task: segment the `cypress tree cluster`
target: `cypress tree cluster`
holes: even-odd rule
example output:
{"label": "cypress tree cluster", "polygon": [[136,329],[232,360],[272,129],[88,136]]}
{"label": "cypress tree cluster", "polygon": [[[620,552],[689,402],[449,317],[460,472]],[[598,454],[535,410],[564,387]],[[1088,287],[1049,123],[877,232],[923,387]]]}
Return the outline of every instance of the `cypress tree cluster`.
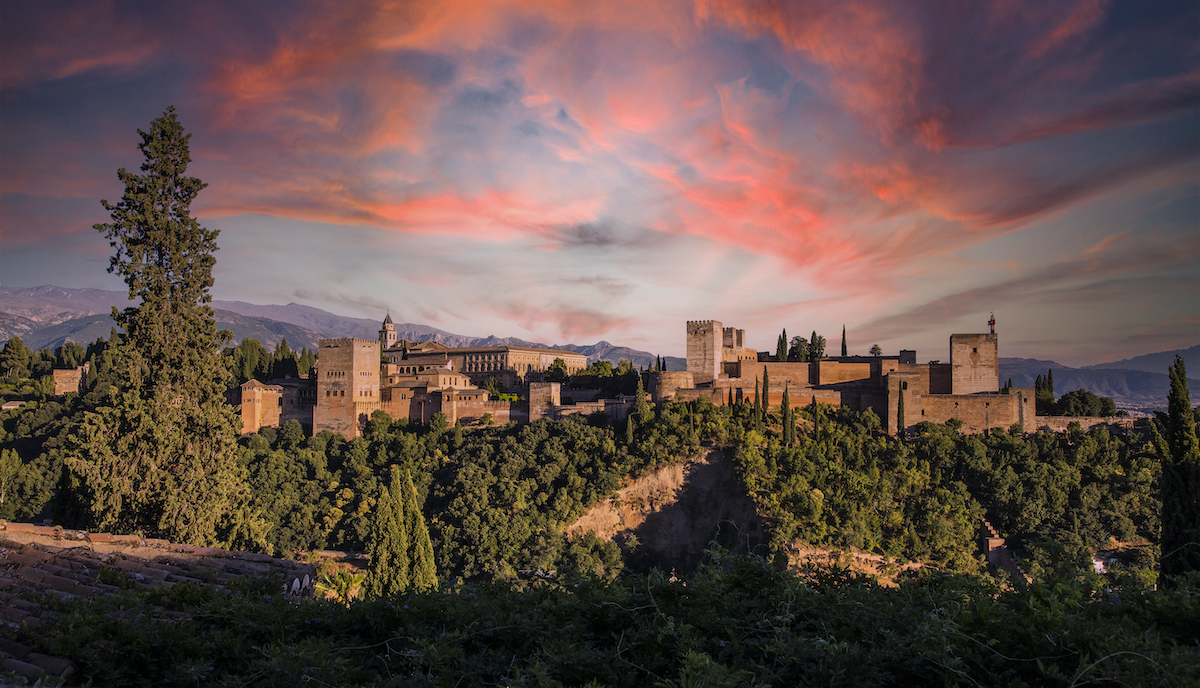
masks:
{"label": "cypress tree cluster", "polygon": [[419,591],[436,587],[437,581],[432,546],[427,528],[420,510],[411,476],[393,465],[391,469],[390,484],[382,490],[376,505],[375,517],[367,551],[370,562],[364,588],[365,594],[375,597],[391,596],[411,589]]}

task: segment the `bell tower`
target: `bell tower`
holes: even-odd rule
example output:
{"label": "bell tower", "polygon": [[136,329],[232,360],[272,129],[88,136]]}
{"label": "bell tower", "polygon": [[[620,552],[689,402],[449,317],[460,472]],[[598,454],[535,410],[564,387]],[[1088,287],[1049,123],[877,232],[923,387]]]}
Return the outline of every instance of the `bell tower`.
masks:
{"label": "bell tower", "polygon": [[379,340],[383,350],[387,350],[395,346],[397,342],[397,332],[390,315],[390,310],[385,318],[379,331]]}

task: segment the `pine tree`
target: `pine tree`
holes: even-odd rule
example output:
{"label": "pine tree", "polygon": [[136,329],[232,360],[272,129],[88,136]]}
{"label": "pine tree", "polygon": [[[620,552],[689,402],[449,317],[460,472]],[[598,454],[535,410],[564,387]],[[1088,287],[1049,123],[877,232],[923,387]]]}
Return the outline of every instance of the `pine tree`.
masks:
{"label": "pine tree", "polygon": [[1164,444],[1168,454],[1163,460],[1160,492],[1162,507],[1162,527],[1160,568],[1165,577],[1200,570],[1200,443],[1197,438],[1193,410],[1191,406],[1184,360],[1177,354],[1175,364],[1168,370],[1171,384],[1168,399],[1167,434]]}
{"label": "pine tree", "polygon": [[626,420],[625,435],[625,443],[627,447],[633,445],[634,441],[635,419],[633,414],[629,414]]}
{"label": "pine tree", "polygon": [[843,328],[841,344],[841,357],[847,357],[848,353],[846,337],[846,328],[843,324]]}
{"label": "pine tree", "polygon": [[231,334],[216,329],[210,294],[218,231],[203,228],[190,214],[190,204],[206,184],[185,174],[190,158],[187,136],[171,107],[141,135],[139,147],[145,158],[140,175],[121,169],[117,172],[126,189],[119,204],[101,203],[111,214],[111,223],[94,225],[116,250],[108,270],[124,277],[131,300],[140,298],[141,304],[112,314],[124,333],[109,341],[117,388],[110,404],[84,414],[66,436],[66,464],[79,488],[72,493],[88,527],[125,532],[140,531],[180,541],[206,543],[218,540],[218,529],[245,498],[246,490],[235,450],[240,423],[233,407],[223,401],[229,375],[220,353]]}

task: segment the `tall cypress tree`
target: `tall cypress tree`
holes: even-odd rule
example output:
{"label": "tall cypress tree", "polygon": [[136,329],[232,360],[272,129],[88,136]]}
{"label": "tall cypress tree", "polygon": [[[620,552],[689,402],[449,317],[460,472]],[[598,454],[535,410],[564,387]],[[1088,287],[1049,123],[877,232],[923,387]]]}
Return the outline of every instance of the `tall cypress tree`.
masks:
{"label": "tall cypress tree", "polygon": [[846,338],[846,328],[843,324],[843,328],[841,344],[841,357],[847,357],[848,353]]}
{"label": "tall cypress tree", "polygon": [[233,407],[223,401],[229,375],[220,354],[231,333],[217,331],[209,293],[218,232],[204,228],[190,214],[190,204],[206,184],[185,174],[190,158],[189,139],[171,107],[141,135],[142,175],[120,169],[117,175],[126,188],[119,204],[101,203],[111,214],[111,223],[94,225],[116,250],[108,270],[124,277],[131,300],[140,299],[140,305],[112,313],[124,333],[110,341],[117,387],[107,404],[85,413],[66,437],[66,466],[73,475],[75,510],[86,527],[127,532],[137,531],[194,543],[212,543],[247,493],[235,452],[240,423]]}
{"label": "tall cypress tree", "polygon": [[776,361],[782,362],[787,360],[788,348],[788,341],[785,328],[782,332],[777,341]]}
{"label": "tall cypress tree", "polygon": [[795,429],[791,414],[789,392],[788,386],[785,382],[785,390],[783,394],[781,411],[783,428],[783,442],[785,446],[789,447],[793,445]]}
{"label": "tall cypress tree", "polygon": [[415,488],[410,474],[404,473],[404,515],[410,550],[408,559],[410,566],[409,583],[411,588],[418,591],[431,589],[437,586],[437,576],[432,545],[426,524],[418,502]]}
{"label": "tall cypress tree", "polygon": [[1175,575],[1191,571],[1200,571],[1200,443],[1197,438],[1194,417],[1187,385],[1187,377],[1183,359],[1177,354],[1175,364],[1169,370],[1171,386],[1168,399],[1167,434],[1165,441],[1169,453],[1163,460],[1160,492],[1162,507],[1162,529],[1160,566],[1163,575]]}
{"label": "tall cypress tree", "polygon": [[764,364],[763,381],[763,414],[764,418],[768,417],[770,405],[770,391],[769,374],[766,366]]}

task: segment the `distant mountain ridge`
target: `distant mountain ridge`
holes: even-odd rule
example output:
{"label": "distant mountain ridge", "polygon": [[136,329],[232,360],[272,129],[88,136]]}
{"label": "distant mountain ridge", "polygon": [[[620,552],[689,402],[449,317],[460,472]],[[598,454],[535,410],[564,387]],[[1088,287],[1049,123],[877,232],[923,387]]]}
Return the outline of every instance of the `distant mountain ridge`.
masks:
{"label": "distant mountain ridge", "polygon": [[1150,372],[1164,372],[1174,364],[1176,354],[1183,358],[1186,370],[1190,373],[1189,377],[1200,377],[1200,344],[1189,348],[1143,355],[1108,363],[1096,364],[1080,367],[1087,370],[1112,369],[1135,370]]}
{"label": "distant mountain ridge", "polygon": [[[1050,360],[1001,357],[998,362],[1001,383],[1011,378],[1015,387],[1033,387],[1036,377],[1053,370],[1055,394],[1059,396],[1078,389],[1086,389],[1098,395],[1113,398],[1119,408],[1132,409],[1165,408],[1170,382],[1165,365],[1162,372],[1150,372],[1132,369],[1084,368],[1071,368]],[[1189,393],[1193,402],[1200,401],[1200,379],[1188,378]]]}
{"label": "distant mountain ridge", "polygon": [[[126,292],[94,289],[68,289],[47,285],[33,288],[0,287],[0,341],[19,335],[32,348],[55,348],[69,341],[88,343],[102,337],[107,338],[115,324],[109,316],[112,307],[122,308],[131,305]],[[235,342],[254,337],[269,349],[284,338],[292,349],[316,348],[319,339],[349,337],[377,339],[381,321],[340,316],[317,308],[293,303],[285,305],[259,305],[236,301],[212,301],[218,328],[232,330]],[[415,342],[432,341],[451,347],[510,346],[567,350],[586,355],[590,361],[605,360],[615,364],[624,357],[639,366],[648,367],[655,363],[656,355],[603,341],[590,345],[551,345],[514,338],[470,337],[415,323],[396,323],[398,336]],[[678,357],[664,357],[670,370],[686,370],[686,360]]]}

